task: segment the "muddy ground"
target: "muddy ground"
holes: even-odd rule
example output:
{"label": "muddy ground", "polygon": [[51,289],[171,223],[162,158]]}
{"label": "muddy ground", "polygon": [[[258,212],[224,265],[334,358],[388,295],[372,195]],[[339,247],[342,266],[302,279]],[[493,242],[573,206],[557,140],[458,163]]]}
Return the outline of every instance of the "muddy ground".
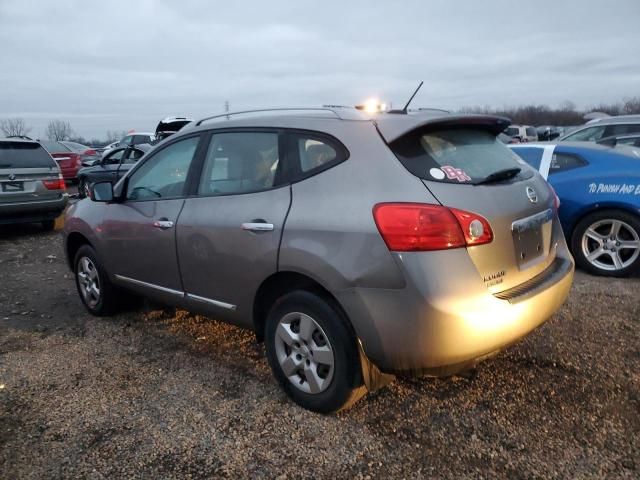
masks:
{"label": "muddy ground", "polygon": [[640,278],[613,280],[578,273],[568,303],[545,325],[515,347],[480,365],[475,375],[445,379],[398,380],[389,387],[365,397],[350,410],[333,416],[314,415],[292,404],[278,388],[269,371],[261,345],[256,344],[252,333],[182,312],[140,310],[107,319],[95,319],[84,312],[64,260],[59,232],[43,233],[36,226],[0,228],[0,478],[192,478],[205,477],[254,478],[456,478],[477,477],[526,478],[639,478],[640,468]]}

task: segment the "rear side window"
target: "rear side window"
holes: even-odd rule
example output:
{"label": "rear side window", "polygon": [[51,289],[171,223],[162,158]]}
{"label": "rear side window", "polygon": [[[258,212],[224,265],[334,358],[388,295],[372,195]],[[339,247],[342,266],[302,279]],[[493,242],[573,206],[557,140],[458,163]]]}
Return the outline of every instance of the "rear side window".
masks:
{"label": "rear side window", "polygon": [[203,167],[198,194],[205,196],[239,194],[259,191],[269,189],[279,184],[278,179],[281,167],[279,147],[279,135],[274,132],[231,132],[227,133],[214,133],[211,137],[210,143]]}
{"label": "rear side window", "polygon": [[0,142],[0,168],[45,168],[56,167],[55,163],[47,151],[39,143],[15,142]]}
{"label": "rear side window", "polygon": [[568,154],[562,153],[554,153],[552,159],[550,166],[549,173],[550,175],[556,173],[581,167],[587,164],[585,160],[575,155]]}
{"label": "rear side window", "polygon": [[482,130],[466,129],[457,129],[413,132],[397,140],[391,144],[391,148],[394,153],[408,170],[415,175],[426,180],[448,183],[475,183],[500,170],[523,167],[517,156],[491,133]]}

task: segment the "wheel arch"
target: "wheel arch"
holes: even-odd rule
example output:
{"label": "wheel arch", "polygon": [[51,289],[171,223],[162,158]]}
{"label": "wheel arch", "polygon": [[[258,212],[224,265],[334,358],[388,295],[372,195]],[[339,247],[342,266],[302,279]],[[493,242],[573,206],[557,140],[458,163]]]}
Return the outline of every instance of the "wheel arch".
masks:
{"label": "wheel arch", "polygon": [[256,292],[253,305],[253,324],[257,339],[261,342],[264,338],[264,330],[268,313],[275,301],[283,295],[296,290],[301,290],[308,291],[317,295],[327,301],[342,314],[353,336],[357,339],[352,323],[345,311],[335,296],[323,285],[317,280],[308,275],[294,271],[280,271],[273,274],[264,280]]}
{"label": "wheel arch", "polygon": [[65,250],[67,261],[69,268],[73,271],[74,267],[73,262],[76,254],[81,247],[85,245],[93,246],[89,239],[81,233],[75,231],[68,234],[65,241]]}

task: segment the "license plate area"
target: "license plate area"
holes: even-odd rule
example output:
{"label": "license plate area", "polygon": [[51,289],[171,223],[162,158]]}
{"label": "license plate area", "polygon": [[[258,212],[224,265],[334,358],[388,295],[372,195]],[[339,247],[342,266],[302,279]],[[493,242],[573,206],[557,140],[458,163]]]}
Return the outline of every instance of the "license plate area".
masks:
{"label": "license plate area", "polygon": [[516,260],[519,270],[524,270],[544,260],[549,254],[551,238],[553,211],[550,209],[512,223],[512,231]]}
{"label": "license plate area", "polygon": [[24,182],[18,181],[20,182],[3,182],[2,185],[2,191],[5,192],[20,192],[24,191]]}

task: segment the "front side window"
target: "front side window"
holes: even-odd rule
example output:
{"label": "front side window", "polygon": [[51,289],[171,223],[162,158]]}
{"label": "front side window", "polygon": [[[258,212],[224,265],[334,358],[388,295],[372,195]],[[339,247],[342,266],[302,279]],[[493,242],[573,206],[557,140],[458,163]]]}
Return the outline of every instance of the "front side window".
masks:
{"label": "front side window", "polygon": [[505,134],[512,137],[517,136],[520,134],[519,129],[516,127],[508,127],[505,131],[504,130]]}
{"label": "front side window", "polygon": [[535,128],[531,127],[527,127],[529,128],[526,128],[526,132],[527,136],[537,136],[537,132]]}
{"label": "front side window", "polygon": [[128,152],[124,157],[122,163],[129,164],[133,164],[137,162],[144,154],[144,152],[136,148],[132,148],[128,150]]}
{"label": "front side window", "polygon": [[563,140],[568,141],[596,141],[603,137],[605,126],[594,126],[576,132],[570,135]]}
{"label": "front side window", "polygon": [[415,131],[398,139],[389,146],[407,170],[417,176],[426,180],[448,183],[476,183],[497,172],[509,169],[521,169],[522,165],[517,155],[515,154],[491,133],[483,130],[461,128],[457,129],[428,131]]}
{"label": "front side window", "polygon": [[198,145],[199,137],[191,137],[174,143],[159,151],[145,162],[132,174],[127,186],[127,200],[152,200],[181,197],[184,193],[186,180],[190,165]]}
{"label": "front side window", "polygon": [[120,163],[121,160],[125,151],[125,149],[119,149],[109,154],[104,158],[103,163],[103,164],[108,165],[116,164]]}
{"label": "front side window", "polygon": [[207,154],[204,163],[198,191],[198,195],[219,195],[238,194],[264,190],[277,186],[277,179],[280,168],[280,158],[278,134],[274,132],[231,132],[229,133],[214,133],[211,138]]}
{"label": "front side window", "polygon": [[133,137],[130,135],[125,137],[118,143],[121,145],[130,145]]}

